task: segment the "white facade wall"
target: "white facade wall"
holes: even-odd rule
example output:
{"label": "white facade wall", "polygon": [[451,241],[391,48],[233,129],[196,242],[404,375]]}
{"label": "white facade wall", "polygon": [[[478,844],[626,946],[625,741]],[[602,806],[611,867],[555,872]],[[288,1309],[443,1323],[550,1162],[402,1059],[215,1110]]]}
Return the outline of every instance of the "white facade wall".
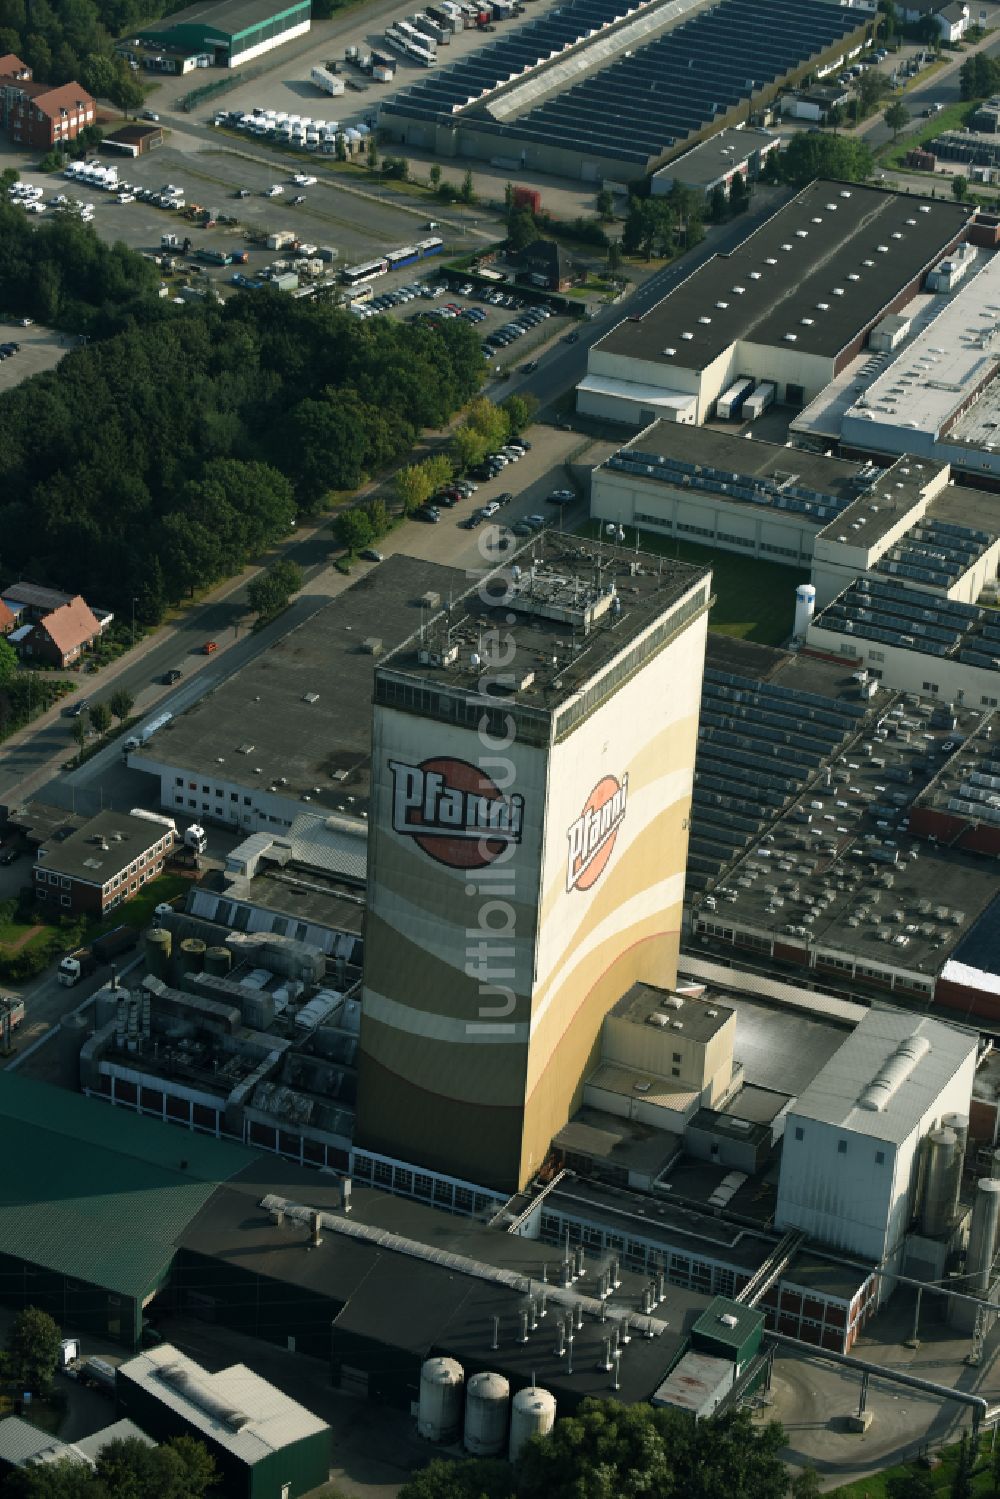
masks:
{"label": "white facade wall", "polygon": [[808,627],[806,643],[811,650],[842,657],[854,668],[863,666],[878,672],[883,685],[898,690],[917,693],[951,703],[961,703],[970,708],[996,707],[1000,701],[1000,673],[960,662],[833,631],[813,623]]}
{"label": "white facade wall", "polygon": [[311,25],[311,21],[307,20],[285,31],[280,34],[257,44],[230,57],[228,65],[230,69],[236,68],[273,49],[309,32]]}
{"label": "white facade wall", "polygon": [[172,814],[206,819],[248,833],[263,830],[287,829],[305,808],[298,797],[269,792],[267,787],[257,787],[175,765],[155,761],[147,755],[137,753],[126,758],[129,768],[160,776],[160,807]]}
{"label": "white facade wall", "polygon": [[793,566],[809,567],[818,527],[803,516],[729,499],[724,496],[674,486],[603,466],[592,473],[591,516],[600,520],[664,532],[681,538]]}
{"label": "white facade wall", "polygon": [[[973,1043],[969,1053],[905,1139],[897,1143],[853,1130],[849,1125],[836,1125],[805,1118],[790,1109],[785,1127],[775,1224],[778,1229],[797,1228],[824,1244],[878,1263],[895,1260],[912,1213],[920,1143],[948,1112],[967,1113],[974,1078],[976,1049]],[[865,1121],[874,1130],[879,1116],[870,1112]]]}

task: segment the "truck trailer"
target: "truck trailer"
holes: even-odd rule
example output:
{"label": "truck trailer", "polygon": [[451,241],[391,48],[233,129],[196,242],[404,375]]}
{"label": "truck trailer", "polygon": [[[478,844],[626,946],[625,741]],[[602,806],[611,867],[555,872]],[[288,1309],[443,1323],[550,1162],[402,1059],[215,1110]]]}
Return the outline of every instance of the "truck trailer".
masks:
{"label": "truck trailer", "polygon": [[[164,712],[140,729],[138,735],[129,736],[124,742],[123,750],[126,754],[143,746],[162,728],[172,720],[173,715],[169,712]],[[207,257],[216,252],[198,252],[200,256]],[[229,263],[228,260],[222,263]]]}
{"label": "truck trailer", "polygon": [[311,69],[310,82],[324,93],[336,97],[343,95],[346,89],[345,81],[327,68],[322,66],[316,66]]}
{"label": "truck trailer", "polygon": [[98,965],[112,962],[125,953],[131,951],[137,943],[139,934],[134,928],[122,925],[95,939],[89,946],[78,948],[62,959],[57,970],[58,982],[65,986],[72,986],[93,972]]}
{"label": "truck trailer", "polygon": [[742,417],[746,420],[753,421],[760,417],[774,401],[776,393],[776,387],[774,383],[765,381],[758,384],[751,395],[747,397],[743,403]]}
{"label": "truck trailer", "polygon": [[716,418],[720,420],[735,420],[739,418],[744,402],[753,390],[754,381],[747,377],[740,377],[718,398],[716,409]]}

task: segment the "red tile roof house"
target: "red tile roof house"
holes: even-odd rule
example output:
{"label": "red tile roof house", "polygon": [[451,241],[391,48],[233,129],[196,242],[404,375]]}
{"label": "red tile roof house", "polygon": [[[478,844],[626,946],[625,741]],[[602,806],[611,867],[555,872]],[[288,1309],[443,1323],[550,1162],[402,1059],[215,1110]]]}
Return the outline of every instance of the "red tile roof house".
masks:
{"label": "red tile roof house", "polygon": [[14,54],[0,58],[0,121],[8,130],[13,141],[37,149],[47,150],[57,144],[74,139],[84,127],[95,123],[97,110],[94,99],[75,81],[56,87],[31,81],[31,70]]}
{"label": "red tile roof house", "polygon": [[81,596],[75,596],[68,602],[55,609],[36,622],[16,630],[11,638],[22,656],[61,668],[71,665],[101,634],[100,623]]}
{"label": "red tile roof house", "polygon": [[16,625],[16,616],[0,598],[0,636],[7,636]]}

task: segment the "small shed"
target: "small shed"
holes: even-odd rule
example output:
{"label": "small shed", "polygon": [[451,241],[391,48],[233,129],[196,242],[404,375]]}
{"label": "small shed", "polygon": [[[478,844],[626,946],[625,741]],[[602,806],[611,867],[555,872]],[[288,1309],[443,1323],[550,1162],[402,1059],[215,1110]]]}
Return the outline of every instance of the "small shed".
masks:
{"label": "small shed", "polygon": [[104,136],[101,145],[101,149],[110,152],[132,156],[134,158],[147,153],[164,144],[164,132],[158,124],[143,124],[132,122]]}
{"label": "small shed", "polygon": [[693,1325],[691,1336],[692,1348],[697,1351],[727,1360],[735,1366],[737,1376],[760,1349],[765,1319],[762,1312],[722,1297],[716,1297]]}

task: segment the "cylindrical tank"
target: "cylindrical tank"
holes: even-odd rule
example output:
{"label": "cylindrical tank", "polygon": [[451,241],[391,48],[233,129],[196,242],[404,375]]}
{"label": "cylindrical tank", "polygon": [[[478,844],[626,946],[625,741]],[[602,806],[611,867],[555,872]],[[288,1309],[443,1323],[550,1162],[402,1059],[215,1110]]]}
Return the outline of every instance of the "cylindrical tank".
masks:
{"label": "cylindrical tank", "polygon": [[966,1291],[971,1295],[987,1296],[990,1286],[993,1260],[996,1249],[997,1231],[1000,1220],[1000,1180],[985,1178],[978,1180],[973,1212],[966,1263]]}
{"label": "cylindrical tank", "polygon": [[805,639],[807,628],[813,617],[815,610],[816,589],[811,583],[803,583],[796,588],[793,634],[796,639]]}
{"label": "cylindrical tank", "polygon": [[172,935],[169,930],[159,927],[154,927],[147,932],[145,940],[145,954],[148,973],[164,982],[168,982],[169,972],[169,965],[172,949]]}
{"label": "cylindrical tank", "polygon": [[462,1395],[464,1380],[464,1370],[457,1361],[443,1356],[426,1360],[421,1368],[417,1427],[419,1435],[431,1441],[448,1444],[458,1440],[462,1421]]}
{"label": "cylindrical tank", "polygon": [[514,1396],[511,1406],[511,1420],[508,1458],[511,1463],[516,1462],[528,1440],[535,1435],[546,1435],[552,1430],[556,1415],[556,1399],[549,1391],[533,1386],[521,1390]]}
{"label": "cylindrical tank", "polygon": [[931,1133],[927,1140],[927,1160],[921,1226],[921,1232],[929,1237],[945,1233],[951,1225],[954,1181],[954,1158],[958,1142],[954,1131],[942,1128]]}
{"label": "cylindrical tank", "polygon": [[966,1150],[967,1146],[970,1121],[968,1115],[952,1112],[942,1116],[941,1127],[950,1129],[955,1133],[957,1141],[953,1165],[951,1218],[953,1222],[958,1215]]}
{"label": "cylindrical tank", "polygon": [[496,1457],[502,1455],[506,1445],[508,1420],[509,1382],[504,1376],[493,1372],[481,1372],[469,1379],[466,1389],[464,1444],[466,1451],[476,1457]]}
{"label": "cylindrical tank", "polygon": [[208,974],[220,977],[227,977],[230,971],[232,962],[231,950],[223,946],[214,946],[206,949],[204,964],[204,971]]}
{"label": "cylindrical tank", "polygon": [[186,938],[180,942],[175,965],[178,984],[186,974],[201,972],[203,967],[206,944],[200,938]]}
{"label": "cylindrical tank", "polygon": [[996,1147],[992,1152],[991,1161],[991,1177],[1000,1179],[1000,1147]]}

